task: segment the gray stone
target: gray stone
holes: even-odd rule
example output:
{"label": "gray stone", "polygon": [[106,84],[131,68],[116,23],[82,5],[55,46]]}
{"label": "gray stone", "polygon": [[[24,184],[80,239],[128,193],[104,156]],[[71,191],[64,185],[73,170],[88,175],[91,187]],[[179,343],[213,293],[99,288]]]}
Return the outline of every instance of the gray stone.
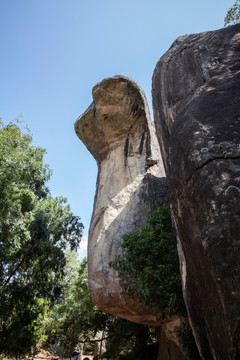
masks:
{"label": "gray stone", "polygon": [[159,61],[153,75],[153,104],[156,127],[165,166],[179,241],[179,251],[185,301],[193,330],[199,350],[203,359],[240,359],[240,268],[239,263],[240,251],[240,120],[240,24],[227,29],[179,37]]}

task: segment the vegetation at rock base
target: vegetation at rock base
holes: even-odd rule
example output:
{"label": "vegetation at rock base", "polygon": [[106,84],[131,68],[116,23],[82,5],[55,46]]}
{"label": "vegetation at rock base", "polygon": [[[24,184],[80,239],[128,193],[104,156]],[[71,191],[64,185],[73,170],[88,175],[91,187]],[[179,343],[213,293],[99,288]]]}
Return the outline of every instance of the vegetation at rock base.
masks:
{"label": "vegetation at rock base", "polygon": [[236,1],[232,7],[228,10],[226,15],[224,19],[224,26],[228,26],[232,25],[237,24],[240,22],[240,14],[239,16],[240,10],[240,0],[236,0]]}
{"label": "vegetation at rock base", "polygon": [[86,257],[79,265],[73,253],[68,254],[69,261],[67,268],[68,279],[65,279],[64,294],[55,305],[48,313],[42,325],[42,334],[43,344],[49,346],[59,355],[67,359],[72,350],[81,343],[86,344],[91,347],[91,343],[94,344],[94,339],[96,339],[96,334],[100,332],[104,332],[109,316],[98,309],[96,307],[91,300],[88,288],[87,269],[87,264]]}
{"label": "vegetation at rock base", "polygon": [[[147,224],[140,232],[127,234],[123,236],[123,241],[122,245],[123,251],[123,255],[110,263],[109,266],[118,271],[121,281],[123,287],[129,296],[142,302],[150,309],[161,312],[165,315],[181,314],[186,316],[187,313],[184,302],[182,292],[181,278],[177,250],[177,240],[172,225],[170,208],[165,203],[154,211],[150,212]],[[179,333],[179,338],[187,359],[200,360],[191,329],[187,332],[184,326]]]}
{"label": "vegetation at rock base", "polygon": [[131,233],[123,236],[123,242],[122,246],[124,250],[123,255],[110,263],[111,267],[118,271],[119,275],[122,280],[122,286],[131,297],[136,298],[145,304],[148,308],[153,309],[153,308],[170,315],[181,312],[185,312],[185,308],[182,293],[181,278],[179,268],[179,261],[177,253],[177,246],[176,237],[172,227],[170,209],[165,203],[157,209],[149,214],[148,223],[139,233]]}
{"label": "vegetation at rock base", "polygon": [[147,360],[156,359],[157,355],[158,347],[154,331],[154,328],[147,326],[133,323],[123,319],[118,318],[114,318],[110,324],[108,330],[108,334],[109,338],[106,343],[106,351],[104,355],[109,358],[113,358],[117,360],[133,360],[137,359],[142,360]]}
{"label": "vegetation at rock base", "polygon": [[13,123],[5,125],[0,121],[0,263],[0,353],[9,356],[19,357],[29,352],[38,341],[39,328],[45,309],[50,307],[61,294],[64,269],[66,263],[65,252],[67,248],[76,249],[81,239],[83,226],[79,218],[73,215],[70,208],[66,203],[66,199],[61,197],[55,199],[51,196],[46,184],[52,174],[49,167],[42,162],[45,151],[41,148],[32,145],[32,138],[28,131],[22,129],[19,124]]}
{"label": "vegetation at rock base", "polygon": [[[103,356],[112,357],[117,360],[132,359],[141,359],[146,360],[146,351],[156,352],[154,345],[156,346],[156,339],[154,333],[154,329],[147,326],[135,324],[125,320],[117,318],[109,314],[104,313],[95,307],[91,299],[88,288],[87,269],[87,262],[85,258],[79,264],[74,253],[68,252],[67,256],[68,262],[67,264],[65,288],[63,296],[58,301],[53,308],[46,312],[41,329],[41,346],[45,347],[49,347],[58,355],[64,358],[68,358],[72,350],[84,344],[84,353],[89,355],[93,354],[94,343],[98,343],[99,351],[104,343],[107,349]],[[149,349],[147,346],[152,344]]]}

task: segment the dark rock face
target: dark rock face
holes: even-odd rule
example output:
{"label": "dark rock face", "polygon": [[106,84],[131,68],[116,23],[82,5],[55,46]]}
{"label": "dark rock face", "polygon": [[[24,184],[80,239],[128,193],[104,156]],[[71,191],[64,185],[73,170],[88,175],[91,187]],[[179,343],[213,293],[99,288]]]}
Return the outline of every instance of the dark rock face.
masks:
{"label": "dark rock face", "polygon": [[203,359],[240,359],[240,211],[240,38],[240,24],[217,31],[191,35],[178,38],[157,64],[153,77],[153,103],[156,127],[165,166],[179,241],[179,251],[185,301],[198,347]]}

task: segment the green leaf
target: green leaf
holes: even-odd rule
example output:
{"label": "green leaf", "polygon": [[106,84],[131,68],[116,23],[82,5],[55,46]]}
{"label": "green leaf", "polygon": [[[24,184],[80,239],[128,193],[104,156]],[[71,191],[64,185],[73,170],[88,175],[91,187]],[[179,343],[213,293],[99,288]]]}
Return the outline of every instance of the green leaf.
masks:
{"label": "green leaf", "polygon": [[148,224],[138,233],[132,233],[123,236],[123,242],[122,246],[124,250],[122,258],[118,258],[108,265],[118,271],[123,287],[131,297],[136,298],[145,303],[148,308],[153,308],[164,313],[173,314],[179,312],[186,312],[182,295],[181,278],[179,268],[179,264],[176,239],[171,222],[171,213],[169,207],[165,203],[154,211],[149,213]]}

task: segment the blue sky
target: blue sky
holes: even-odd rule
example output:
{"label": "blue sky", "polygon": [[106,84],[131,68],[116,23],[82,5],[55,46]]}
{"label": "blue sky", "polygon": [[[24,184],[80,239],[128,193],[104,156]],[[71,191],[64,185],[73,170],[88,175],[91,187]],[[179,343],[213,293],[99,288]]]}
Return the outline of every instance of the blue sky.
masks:
{"label": "blue sky", "polygon": [[97,169],[94,159],[75,134],[73,128],[75,120],[92,102],[91,91],[93,86],[104,78],[118,74],[123,74],[134,78],[144,90],[151,108],[151,79],[154,68],[158,60],[178,36],[186,34],[218,29],[222,27],[227,10],[232,6],[235,0],[218,0],[184,1],[174,0],[170,1],[154,0],[0,0],[0,44],[1,48],[0,63],[0,117],[7,123],[22,115],[31,130],[35,144],[48,150],[45,160],[54,171],[49,186],[53,196],[66,196],[74,213],[80,216],[85,226],[85,236],[87,236],[94,198]]}

